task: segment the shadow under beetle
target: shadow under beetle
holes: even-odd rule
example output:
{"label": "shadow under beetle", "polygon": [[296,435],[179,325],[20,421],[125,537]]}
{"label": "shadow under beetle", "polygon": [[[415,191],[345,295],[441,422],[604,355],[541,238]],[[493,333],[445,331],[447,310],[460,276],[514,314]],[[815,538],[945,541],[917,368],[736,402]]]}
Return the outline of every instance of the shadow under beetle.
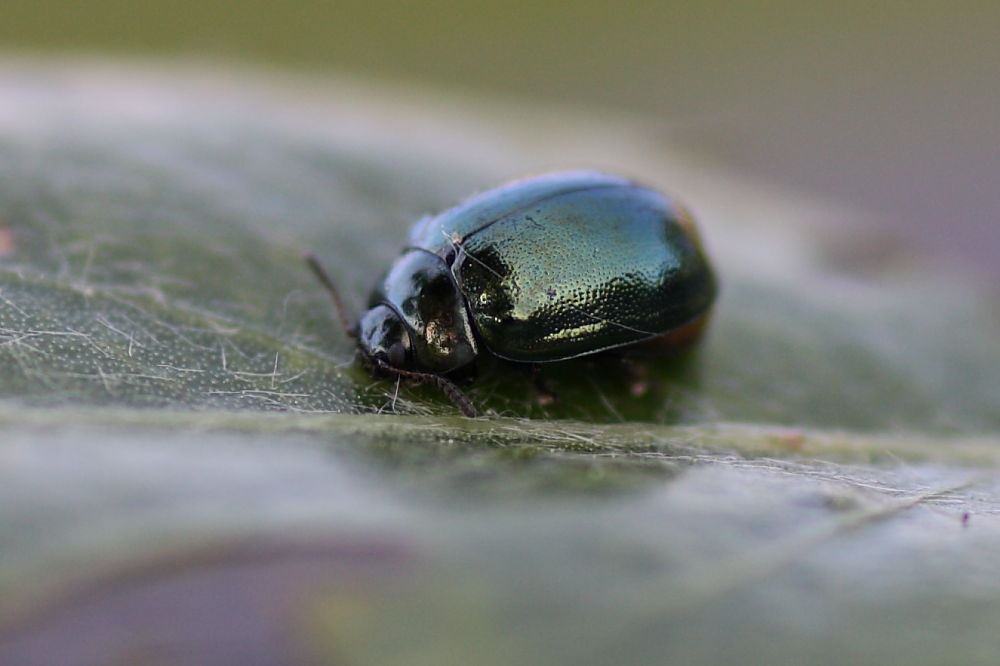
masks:
{"label": "shadow under beetle", "polygon": [[422,218],[411,231],[406,248],[373,290],[365,313],[352,324],[331,280],[313,255],[306,255],[307,263],[330,294],[342,326],[357,341],[362,357],[374,372],[435,382],[467,417],[476,415],[472,403],[446,375],[469,367],[481,353],[518,363],[541,363],[565,360],[659,338],[670,347],[695,340],[705,325],[718,286],[690,213],[658,192],[619,177],[591,171],[567,171],[520,180],[475,196],[440,215]]}

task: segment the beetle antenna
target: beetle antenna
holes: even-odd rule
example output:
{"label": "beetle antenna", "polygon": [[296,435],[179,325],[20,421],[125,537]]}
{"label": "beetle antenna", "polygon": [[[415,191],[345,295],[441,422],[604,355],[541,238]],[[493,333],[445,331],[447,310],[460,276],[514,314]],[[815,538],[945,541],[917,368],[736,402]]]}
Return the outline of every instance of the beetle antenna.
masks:
{"label": "beetle antenna", "polygon": [[335,310],[338,321],[345,331],[351,337],[357,337],[357,332],[354,325],[348,316],[342,300],[338,291],[328,273],[320,263],[316,255],[311,252],[304,252],[303,259],[316,277],[329,294]]}
{"label": "beetle antenna", "polygon": [[428,380],[433,382],[448,396],[459,410],[468,418],[475,418],[476,414],[475,408],[471,400],[451,381],[440,375],[429,373],[411,371],[393,367],[380,360],[375,359],[376,366],[379,370],[418,381]]}

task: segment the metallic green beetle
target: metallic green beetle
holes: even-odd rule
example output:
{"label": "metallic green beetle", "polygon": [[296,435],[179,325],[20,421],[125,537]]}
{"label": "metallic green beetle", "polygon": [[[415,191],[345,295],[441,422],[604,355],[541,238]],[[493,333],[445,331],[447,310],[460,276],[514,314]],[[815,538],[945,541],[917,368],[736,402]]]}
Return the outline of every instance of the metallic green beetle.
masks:
{"label": "metallic green beetle", "polygon": [[[471,365],[479,354],[488,353],[513,362],[536,363],[559,361],[659,338],[673,344],[694,338],[703,327],[718,287],[690,214],[658,192],[629,181],[598,172],[569,171],[520,180],[479,195],[439,215],[422,219],[412,230],[405,250],[372,292],[366,313],[348,331],[357,338],[362,355],[379,371],[437,382],[467,416],[475,413],[469,401],[444,375]],[[342,320],[347,321],[333,286],[313,258],[309,262],[333,296]]]}

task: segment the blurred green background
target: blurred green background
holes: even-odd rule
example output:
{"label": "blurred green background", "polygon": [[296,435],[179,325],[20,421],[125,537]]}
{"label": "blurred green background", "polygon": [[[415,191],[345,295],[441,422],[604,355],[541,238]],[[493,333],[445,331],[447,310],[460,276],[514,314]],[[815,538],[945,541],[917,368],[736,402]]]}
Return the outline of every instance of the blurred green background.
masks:
{"label": "blurred green background", "polygon": [[207,59],[326,73],[351,74],[515,98],[630,111],[661,119],[665,137],[685,142],[739,173],[851,203],[875,213],[879,222],[988,276],[1000,275],[1000,186],[1000,3],[915,1],[886,3],[834,2],[535,2],[423,2],[287,0],[175,0],[171,3],[111,0],[4,0],[0,14],[0,48],[10,53],[81,54]]}

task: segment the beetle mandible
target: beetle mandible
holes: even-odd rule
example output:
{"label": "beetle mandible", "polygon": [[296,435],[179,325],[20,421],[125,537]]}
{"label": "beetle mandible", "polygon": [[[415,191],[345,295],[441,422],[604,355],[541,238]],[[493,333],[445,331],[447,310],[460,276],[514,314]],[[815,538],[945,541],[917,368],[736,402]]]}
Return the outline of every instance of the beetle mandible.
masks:
{"label": "beetle mandible", "polygon": [[685,208],[656,191],[622,178],[592,171],[565,171],[519,180],[478,195],[438,215],[421,219],[413,228],[404,251],[372,291],[367,310],[355,324],[349,320],[335,286],[312,254],[306,260],[331,296],[342,326],[357,341],[362,357],[375,372],[437,383],[467,417],[476,415],[471,401],[445,376],[470,366],[481,353],[515,362],[538,363],[561,361],[662,337],[671,343],[696,339],[706,321],[718,288],[692,217]]}

